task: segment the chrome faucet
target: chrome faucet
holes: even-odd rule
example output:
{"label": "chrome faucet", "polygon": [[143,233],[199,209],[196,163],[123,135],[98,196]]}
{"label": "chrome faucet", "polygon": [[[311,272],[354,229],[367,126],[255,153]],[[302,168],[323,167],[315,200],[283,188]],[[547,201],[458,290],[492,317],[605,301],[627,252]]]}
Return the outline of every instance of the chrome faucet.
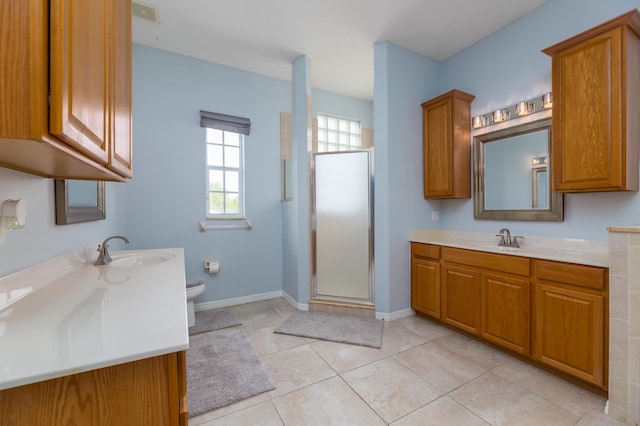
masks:
{"label": "chrome faucet", "polygon": [[502,228],[496,236],[500,236],[501,237],[498,245],[501,246],[511,246],[512,242],[512,240],[511,235],[509,229],[505,228]]}
{"label": "chrome faucet", "polygon": [[513,236],[512,238],[510,231],[506,228],[502,228],[496,236],[501,237],[498,246],[510,247],[519,248],[520,246],[517,239],[523,239],[523,236]]}
{"label": "chrome faucet", "polygon": [[107,242],[113,239],[121,239],[128,245],[129,241],[126,237],[122,236],[111,236],[104,240],[102,244],[98,248],[99,256],[94,265],[106,265],[111,262],[111,258],[108,252],[108,246]]}

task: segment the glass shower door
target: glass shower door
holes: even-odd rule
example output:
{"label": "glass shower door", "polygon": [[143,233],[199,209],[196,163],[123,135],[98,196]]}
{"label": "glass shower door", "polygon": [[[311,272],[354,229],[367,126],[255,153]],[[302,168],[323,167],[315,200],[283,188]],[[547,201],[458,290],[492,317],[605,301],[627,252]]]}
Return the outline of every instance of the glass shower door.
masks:
{"label": "glass shower door", "polygon": [[312,298],[370,305],[374,304],[373,285],[373,249],[372,150],[325,153],[313,153],[312,158],[312,259],[313,263]]}

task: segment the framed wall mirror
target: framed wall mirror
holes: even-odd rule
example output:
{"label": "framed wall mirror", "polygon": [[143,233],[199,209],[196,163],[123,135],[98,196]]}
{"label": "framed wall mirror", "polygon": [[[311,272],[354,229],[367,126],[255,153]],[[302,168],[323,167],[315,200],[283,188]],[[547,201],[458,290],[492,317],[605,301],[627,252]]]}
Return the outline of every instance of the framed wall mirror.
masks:
{"label": "framed wall mirror", "polygon": [[475,180],[474,207],[474,217],[478,219],[558,221],[563,220],[563,195],[551,191],[550,166],[551,118],[544,119],[508,127],[474,136],[474,176]]}
{"label": "framed wall mirror", "polygon": [[55,199],[56,225],[63,225],[84,222],[102,220],[106,219],[105,192],[105,182],[99,181],[67,180],[63,180],[55,179]]}

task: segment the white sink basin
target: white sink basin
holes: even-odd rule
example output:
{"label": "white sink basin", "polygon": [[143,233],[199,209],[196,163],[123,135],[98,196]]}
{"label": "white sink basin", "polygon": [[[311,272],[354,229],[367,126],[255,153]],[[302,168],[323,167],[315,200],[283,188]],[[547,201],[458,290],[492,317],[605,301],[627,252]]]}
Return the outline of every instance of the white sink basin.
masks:
{"label": "white sink basin", "polygon": [[175,257],[173,254],[167,253],[150,253],[135,252],[129,253],[116,254],[112,256],[112,260],[109,264],[109,266],[119,268],[131,268],[162,263]]}

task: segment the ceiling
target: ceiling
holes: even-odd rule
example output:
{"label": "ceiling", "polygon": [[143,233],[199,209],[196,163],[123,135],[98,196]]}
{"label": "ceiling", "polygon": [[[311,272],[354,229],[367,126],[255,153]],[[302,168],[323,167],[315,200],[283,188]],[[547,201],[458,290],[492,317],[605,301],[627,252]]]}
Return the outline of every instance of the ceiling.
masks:
{"label": "ceiling", "polygon": [[438,61],[446,59],[541,5],[548,0],[256,0],[145,0],[144,4],[157,7],[159,22],[154,22],[137,17],[133,17],[133,42],[140,44],[285,80],[291,81],[291,63],[297,56],[306,55],[310,60],[311,87],[368,100],[373,100],[373,44],[379,41],[390,41],[397,45]]}

